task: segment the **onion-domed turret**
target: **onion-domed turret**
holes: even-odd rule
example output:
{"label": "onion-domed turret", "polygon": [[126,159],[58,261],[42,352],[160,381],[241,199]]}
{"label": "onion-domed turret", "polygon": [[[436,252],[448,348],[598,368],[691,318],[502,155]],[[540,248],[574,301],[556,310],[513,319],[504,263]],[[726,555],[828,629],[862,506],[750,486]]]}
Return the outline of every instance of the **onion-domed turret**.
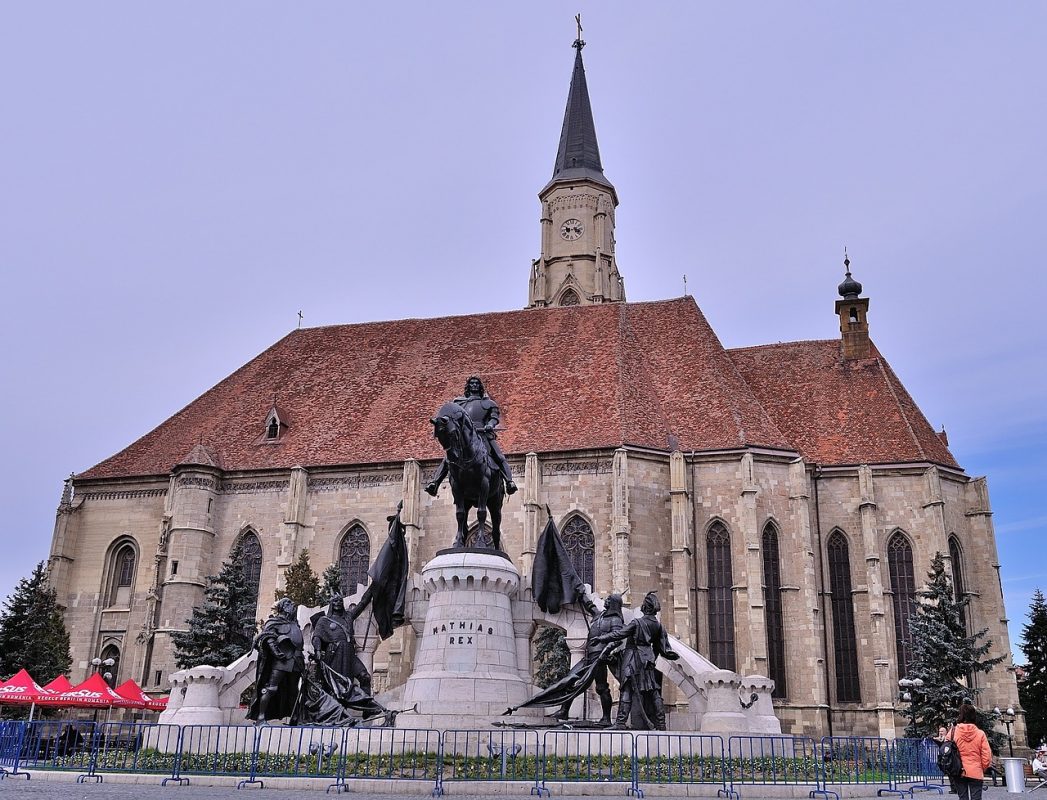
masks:
{"label": "onion-domed turret", "polygon": [[844,280],[838,287],[838,291],[841,297],[845,299],[857,299],[862,291],[862,284],[853,278],[850,271],[850,262],[845,251],[844,267],[845,265],[846,276]]}

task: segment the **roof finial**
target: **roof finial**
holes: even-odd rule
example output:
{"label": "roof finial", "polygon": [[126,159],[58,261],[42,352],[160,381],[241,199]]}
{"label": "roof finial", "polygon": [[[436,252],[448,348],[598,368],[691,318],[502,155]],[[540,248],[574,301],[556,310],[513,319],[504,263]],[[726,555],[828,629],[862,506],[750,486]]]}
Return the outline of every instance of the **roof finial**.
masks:
{"label": "roof finial", "polygon": [[582,32],[583,30],[581,22],[581,15],[579,12],[575,18],[577,29],[577,37],[572,46],[576,48],[580,51],[586,44],[582,39]]}
{"label": "roof finial", "polygon": [[862,284],[853,279],[850,269],[850,262],[846,246],[845,247],[845,255],[844,259],[845,273],[845,280],[839,285],[838,290],[839,295],[846,299],[856,299],[862,293]]}

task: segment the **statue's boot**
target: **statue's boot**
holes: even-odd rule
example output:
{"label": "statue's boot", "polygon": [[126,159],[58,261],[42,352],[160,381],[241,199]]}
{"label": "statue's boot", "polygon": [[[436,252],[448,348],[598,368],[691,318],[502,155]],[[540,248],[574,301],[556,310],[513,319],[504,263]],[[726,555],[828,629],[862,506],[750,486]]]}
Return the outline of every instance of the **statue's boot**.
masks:
{"label": "statue's boot", "polygon": [[268,714],[268,710],[271,700],[271,693],[267,688],[263,688],[259,699],[258,712],[258,716],[255,722],[256,726],[264,726],[269,724],[267,720]]}
{"label": "statue's boot", "polygon": [[652,693],[653,717],[651,720],[656,730],[666,731],[666,715],[663,700],[659,693]]}
{"label": "statue's boot", "polygon": [[570,705],[571,705],[570,701],[561,706],[559,710],[553,715],[552,715],[554,719],[561,720],[565,720],[569,719],[570,715]]}
{"label": "statue's boot", "polygon": [[625,730],[629,729],[628,723],[630,718],[632,705],[632,697],[624,693],[620,698],[619,705],[618,714],[614,724],[611,727],[612,730]]}
{"label": "statue's boot", "polygon": [[602,711],[602,716],[598,724],[604,726],[610,726],[612,722],[611,718],[612,700],[610,689],[603,690],[596,690],[600,699]]}

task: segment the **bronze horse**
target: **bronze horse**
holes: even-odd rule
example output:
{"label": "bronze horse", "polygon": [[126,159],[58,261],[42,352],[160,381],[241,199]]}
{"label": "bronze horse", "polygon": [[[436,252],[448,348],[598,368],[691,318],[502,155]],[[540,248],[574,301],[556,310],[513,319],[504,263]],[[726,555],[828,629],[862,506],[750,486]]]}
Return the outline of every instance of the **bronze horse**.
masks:
{"label": "bronze horse", "polygon": [[486,439],[477,431],[471,419],[459,405],[451,402],[444,404],[430,421],[434,427],[434,434],[445,451],[445,458],[436,476],[425,490],[435,496],[439,484],[445,475],[449,475],[458,526],[453,548],[465,547],[469,511],[475,507],[478,524],[483,528],[490,512],[492,542],[495,549],[501,550],[500,537],[501,511],[505,495],[505,489],[501,474],[492,459]]}

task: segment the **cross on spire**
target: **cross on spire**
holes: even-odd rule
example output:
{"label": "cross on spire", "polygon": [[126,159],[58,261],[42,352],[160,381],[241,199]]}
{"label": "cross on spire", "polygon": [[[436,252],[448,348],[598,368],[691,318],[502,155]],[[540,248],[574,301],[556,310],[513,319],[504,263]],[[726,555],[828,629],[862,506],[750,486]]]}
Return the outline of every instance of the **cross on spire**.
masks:
{"label": "cross on spire", "polygon": [[577,37],[572,46],[576,48],[580,51],[585,45],[585,42],[581,39],[583,30],[581,22],[581,15],[580,13],[575,16],[577,31]]}

